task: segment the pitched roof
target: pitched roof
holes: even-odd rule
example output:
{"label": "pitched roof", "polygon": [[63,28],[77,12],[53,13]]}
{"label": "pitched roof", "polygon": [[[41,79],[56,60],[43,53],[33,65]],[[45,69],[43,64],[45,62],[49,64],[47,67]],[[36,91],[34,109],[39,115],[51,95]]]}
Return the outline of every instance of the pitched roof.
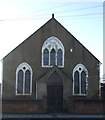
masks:
{"label": "pitched roof", "polygon": [[68,33],[74,38],[75,38],[75,40],[85,48],[97,61],[101,63],[88,49],[81,43],[68,31],[65,27],[54,18],[54,14],[52,14],[52,18],[50,19],[43,25],[32,34],[20,44],[9,53],[2,59],[6,59],[4,58],[6,57],[17,48],[22,44],[24,44],[29,38],[35,34],[46,25],[51,22],[53,21],[58,24],[64,29],[65,29],[67,33]]}

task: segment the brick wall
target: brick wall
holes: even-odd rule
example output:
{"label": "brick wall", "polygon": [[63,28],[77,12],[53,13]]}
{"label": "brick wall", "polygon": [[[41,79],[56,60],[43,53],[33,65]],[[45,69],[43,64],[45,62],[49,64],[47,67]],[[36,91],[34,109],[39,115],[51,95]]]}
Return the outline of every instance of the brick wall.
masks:
{"label": "brick wall", "polygon": [[[42,100],[35,100],[29,101],[31,100],[27,101],[26,100],[16,101],[3,101],[3,110],[2,108],[3,113],[30,113],[28,114],[33,113],[47,113],[47,99],[46,97]],[[93,100],[87,99],[89,100],[83,99],[79,99],[69,98],[66,110],[67,110],[66,112],[70,114],[105,114],[105,101],[97,99],[98,100]]]}
{"label": "brick wall", "polygon": [[[105,111],[105,101],[97,99],[98,100],[92,100],[88,99],[88,100],[83,99],[85,100],[80,99],[82,100],[78,99],[71,99],[70,97],[69,104],[69,108],[68,108],[70,113],[83,114],[103,114]],[[71,101],[71,105],[70,103]]]}
{"label": "brick wall", "polygon": [[1,104],[3,105],[2,112],[5,113],[46,113],[47,110],[45,106],[46,106],[44,102],[39,100],[38,101],[34,100],[36,101],[10,101],[6,102],[6,101]]}
{"label": "brick wall", "polygon": [[103,105],[100,101],[99,103],[95,102],[82,102],[78,101],[80,102],[75,102],[75,112],[77,113],[80,112],[78,113],[83,113],[86,114],[84,113],[88,114],[86,113],[91,114],[96,114],[103,113]]}

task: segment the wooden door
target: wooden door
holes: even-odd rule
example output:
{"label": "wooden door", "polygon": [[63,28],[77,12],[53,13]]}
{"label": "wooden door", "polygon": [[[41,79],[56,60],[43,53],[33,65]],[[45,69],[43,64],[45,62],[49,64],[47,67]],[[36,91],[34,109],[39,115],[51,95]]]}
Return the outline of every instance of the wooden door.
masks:
{"label": "wooden door", "polygon": [[55,77],[54,79],[50,79],[47,86],[47,99],[48,97],[47,101],[48,107],[48,112],[54,112],[52,113],[61,112],[63,108],[63,88],[62,79],[59,77]]}

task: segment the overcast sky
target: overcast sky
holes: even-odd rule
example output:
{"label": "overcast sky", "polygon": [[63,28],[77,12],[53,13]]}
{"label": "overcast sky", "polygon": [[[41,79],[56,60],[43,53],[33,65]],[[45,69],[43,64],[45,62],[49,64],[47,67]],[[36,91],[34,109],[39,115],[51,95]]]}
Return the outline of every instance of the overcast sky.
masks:
{"label": "overcast sky", "polygon": [[[48,2],[48,0],[43,0],[43,2],[39,0],[38,1],[34,0],[0,0],[0,60],[18,45],[34,32],[52,17],[52,13],[54,13],[57,20],[72,34],[86,47],[89,51],[99,59],[101,63],[103,63],[103,1],[99,0],[93,0],[93,2],[83,2],[76,0],[74,0],[79,2],[72,2],[69,0],[62,0],[62,2],[58,0],[57,1],[57,3],[55,0]],[[103,74],[102,71],[102,64],[101,66],[101,75]],[[2,73],[1,70],[1,63],[0,66],[0,73]],[[0,76],[0,80],[1,82],[1,78]]]}

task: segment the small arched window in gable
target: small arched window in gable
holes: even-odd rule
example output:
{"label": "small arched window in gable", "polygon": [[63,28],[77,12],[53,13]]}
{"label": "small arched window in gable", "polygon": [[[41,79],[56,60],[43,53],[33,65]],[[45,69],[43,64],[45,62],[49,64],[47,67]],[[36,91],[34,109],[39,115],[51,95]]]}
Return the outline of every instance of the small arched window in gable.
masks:
{"label": "small arched window in gable", "polygon": [[42,47],[42,67],[53,67],[55,65],[59,67],[64,67],[64,54],[65,50],[64,52],[64,47],[61,41],[57,38],[53,36],[49,38],[44,42],[44,43]]}
{"label": "small arched window in gable", "polygon": [[26,63],[25,62],[21,64],[17,67],[16,72],[16,94],[19,95],[17,94],[21,95],[19,94],[24,95],[28,95],[32,93],[32,70],[30,66]]}
{"label": "small arched window in gable", "polygon": [[88,72],[85,66],[81,64],[78,64],[73,70],[73,94],[76,95],[86,95],[87,93],[88,83],[87,78],[88,80]]}

